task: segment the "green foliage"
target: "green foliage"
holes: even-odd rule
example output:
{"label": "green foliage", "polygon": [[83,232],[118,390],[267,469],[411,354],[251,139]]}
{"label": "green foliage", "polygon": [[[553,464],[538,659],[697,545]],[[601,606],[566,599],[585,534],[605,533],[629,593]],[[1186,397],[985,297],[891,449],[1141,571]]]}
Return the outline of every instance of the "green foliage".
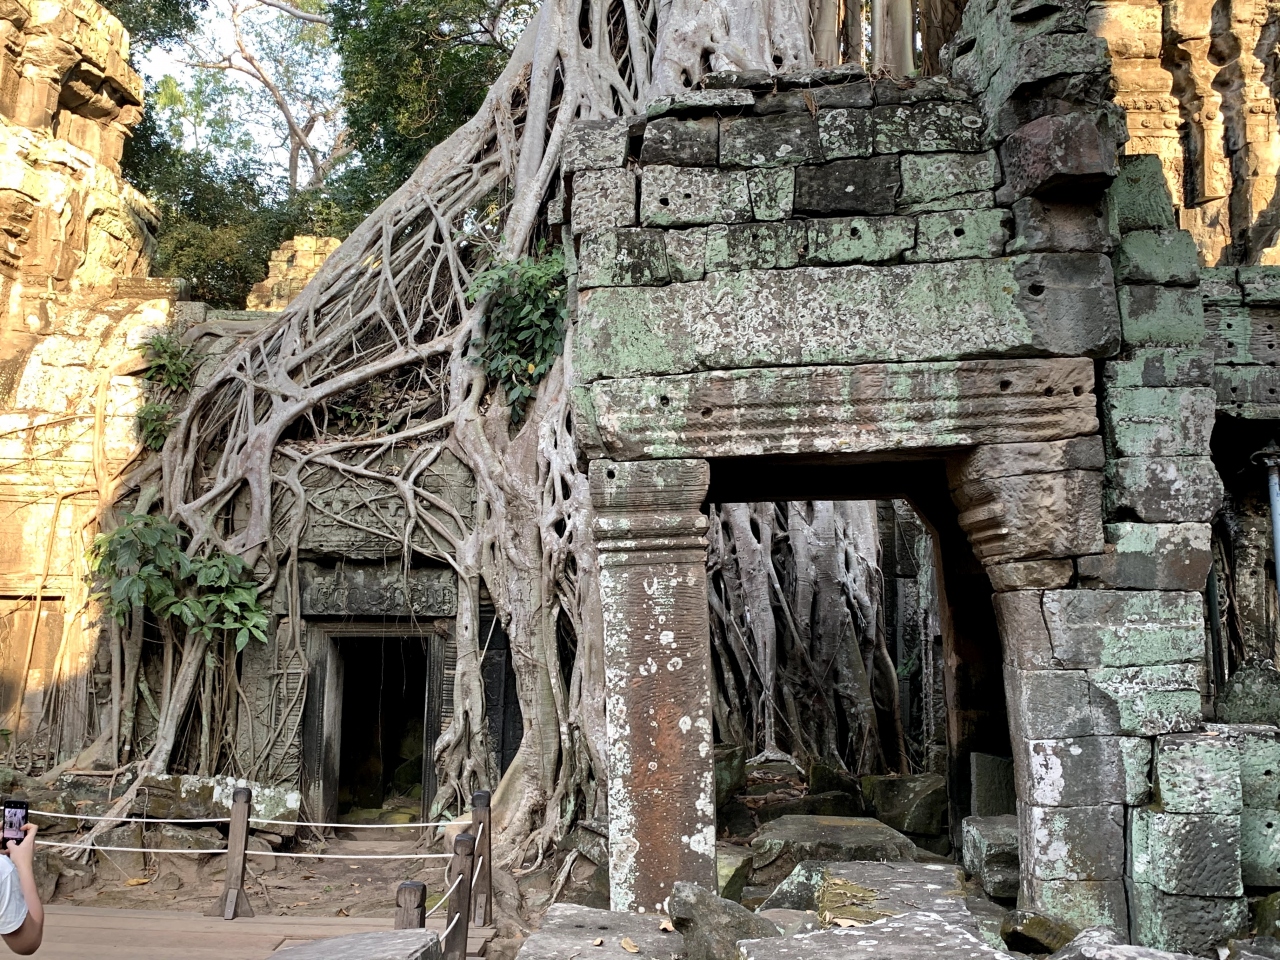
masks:
{"label": "green foliage", "polygon": [[130,34],[132,51],[135,56],[152,48],[166,46],[195,31],[200,14],[207,8],[207,0],[110,0],[103,5],[120,20]]}
{"label": "green foliage", "polygon": [[139,411],[136,417],[139,436],[145,446],[149,449],[160,450],[172,428],[174,420],[171,405],[164,403],[147,402]]}
{"label": "green foliage", "polygon": [[145,606],[160,618],[176,618],[197,635],[210,640],[216,630],[234,634],[237,651],[253,639],[266,643],[267,613],[258,601],[257,586],[246,564],[238,557],[217,551],[207,556],[188,556],[183,548],[184,536],[177,526],[160,516],[129,514],[115,531],[97,536],[90,551],[90,569],[102,588],[94,597],[103,601],[121,624],[134,607]]}
{"label": "green foliage", "polygon": [[365,197],[364,206],[368,210],[407,179],[426,152],[453,132],[478,110],[490,86],[507,62],[511,48],[536,6],[527,0],[336,0],[329,5],[336,45],[340,55],[346,120],[360,160],[342,175],[348,194]]}
{"label": "green foliage", "polygon": [[149,363],[145,376],[147,380],[159,383],[172,390],[189,390],[198,362],[194,349],[181,343],[179,338],[166,334],[157,334],[146,340],[146,346],[149,356]]}
{"label": "green foliage", "polygon": [[490,378],[502,385],[514,424],[522,419],[525,406],[561,352],[567,315],[567,296],[564,255],[560,247],[547,254],[541,246],[537,255],[498,263],[475,277],[469,293],[471,303],[488,296],[484,333],[476,358]]}

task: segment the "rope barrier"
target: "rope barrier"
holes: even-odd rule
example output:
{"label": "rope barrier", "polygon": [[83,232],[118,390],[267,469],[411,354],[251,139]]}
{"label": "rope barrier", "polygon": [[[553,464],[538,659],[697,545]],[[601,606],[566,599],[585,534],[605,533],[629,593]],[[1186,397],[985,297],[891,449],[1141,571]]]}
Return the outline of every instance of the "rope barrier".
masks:
{"label": "rope barrier", "polygon": [[[452,854],[428,853],[384,854],[349,854],[246,850],[246,856],[253,856],[347,860],[363,860],[448,859]],[[109,852],[125,852],[159,854],[178,854],[219,855],[228,853],[227,849],[192,849],[148,848],[91,845],[87,848]],[[53,847],[87,849],[84,843],[71,843],[37,840],[37,845]]]}
{"label": "rope barrier", "polygon": [[[230,817],[192,818],[160,818],[120,816],[115,817],[39,810],[29,810],[30,815],[73,820],[123,822],[133,819],[156,824],[209,823],[230,823]],[[302,827],[310,827],[344,829],[414,829],[432,827],[443,827],[451,825],[453,821],[424,822],[401,824],[380,824],[328,823],[291,820],[280,820],[250,817],[250,823]]]}
{"label": "rope barrier", "polygon": [[463,914],[459,913],[454,915],[453,919],[449,923],[441,936],[442,940],[448,937],[449,934],[461,918]]}
{"label": "rope barrier", "polygon": [[[83,814],[71,814],[58,812],[38,810],[29,810],[29,816],[41,816],[62,819],[70,819],[88,821],[101,821],[124,822],[134,818],[123,816],[112,817]],[[150,823],[165,824],[196,823],[230,823],[230,817],[217,818],[197,819],[192,818],[176,819],[146,818],[138,818]]]}
{"label": "rope barrier", "polygon": [[424,915],[424,920],[432,915],[443,906],[447,904],[449,899],[457,888],[462,878],[460,875],[454,879],[453,884],[442,895],[439,901],[428,911]]}
{"label": "rope barrier", "polygon": [[477,858],[476,865],[471,881],[471,888],[475,887],[480,876],[482,866],[484,859],[483,854]]}

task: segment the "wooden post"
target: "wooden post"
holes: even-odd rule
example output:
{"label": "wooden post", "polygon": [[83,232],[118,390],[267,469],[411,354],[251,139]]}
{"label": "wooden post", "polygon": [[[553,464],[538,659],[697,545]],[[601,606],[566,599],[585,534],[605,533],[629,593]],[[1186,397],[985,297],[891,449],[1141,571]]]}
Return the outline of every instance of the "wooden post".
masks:
{"label": "wooden post", "polygon": [[410,880],[401,883],[397,889],[396,902],[395,929],[416,929],[425,927],[425,906],[426,888],[424,882]]}
{"label": "wooden post", "polygon": [[478,832],[475,850],[475,854],[479,864],[479,874],[473,888],[473,919],[478,925],[487,926],[492,924],[492,839],[491,796],[490,792],[481,790],[473,794],[472,807],[472,825]]}
{"label": "wooden post", "polygon": [[[446,877],[446,889],[454,889],[448,900],[446,916],[446,935],[444,941],[442,960],[466,960],[471,910],[471,884],[474,867],[475,839],[471,834],[464,833],[455,838],[453,854]],[[455,889],[453,881],[460,877]]]}
{"label": "wooden post", "polygon": [[238,787],[234,792],[231,812],[224,891],[219,898],[206,912],[207,916],[220,916],[227,921],[242,917],[253,918],[254,914],[243,888],[244,884],[249,815],[252,796],[251,789]]}

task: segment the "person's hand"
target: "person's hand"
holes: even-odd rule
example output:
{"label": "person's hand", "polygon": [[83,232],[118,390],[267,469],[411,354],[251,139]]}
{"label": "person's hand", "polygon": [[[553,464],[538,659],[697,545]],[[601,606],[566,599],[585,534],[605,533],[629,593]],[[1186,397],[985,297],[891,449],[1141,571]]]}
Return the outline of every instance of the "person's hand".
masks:
{"label": "person's hand", "polygon": [[33,868],[33,864],[38,826],[29,822],[22,829],[25,835],[21,841],[8,840],[5,845],[5,851],[17,867]]}

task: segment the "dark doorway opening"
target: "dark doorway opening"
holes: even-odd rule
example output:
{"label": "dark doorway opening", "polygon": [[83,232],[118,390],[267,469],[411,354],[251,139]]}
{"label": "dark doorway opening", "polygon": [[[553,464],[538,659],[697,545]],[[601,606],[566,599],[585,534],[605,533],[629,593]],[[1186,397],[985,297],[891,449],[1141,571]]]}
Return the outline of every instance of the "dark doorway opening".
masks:
{"label": "dark doorway opening", "polygon": [[424,743],[428,743],[429,651],[426,636],[400,637],[345,637],[337,642],[343,674],[341,746],[338,783],[338,813],[343,814],[354,808],[380,808],[392,797],[421,798],[425,784]]}

